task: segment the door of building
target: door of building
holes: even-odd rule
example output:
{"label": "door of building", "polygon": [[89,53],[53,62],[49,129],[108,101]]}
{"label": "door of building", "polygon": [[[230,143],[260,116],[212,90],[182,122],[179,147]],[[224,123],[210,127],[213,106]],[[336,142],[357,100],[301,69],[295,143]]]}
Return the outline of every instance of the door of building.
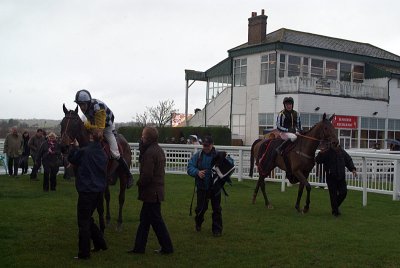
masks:
{"label": "door of building", "polygon": [[339,142],[342,148],[345,149],[350,149],[351,147],[351,138],[346,136],[340,136],[339,138]]}

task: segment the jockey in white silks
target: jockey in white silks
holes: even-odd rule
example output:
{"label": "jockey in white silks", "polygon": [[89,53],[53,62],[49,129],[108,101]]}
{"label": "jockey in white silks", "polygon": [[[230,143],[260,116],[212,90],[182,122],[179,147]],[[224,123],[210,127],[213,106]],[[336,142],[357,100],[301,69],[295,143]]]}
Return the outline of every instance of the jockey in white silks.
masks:
{"label": "jockey in white silks", "polygon": [[285,145],[289,141],[294,142],[297,138],[296,132],[297,133],[302,131],[301,124],[300,115],[297,111],[293,110],[294,101],[292,97],[285,97],[283,101],[284,109],[278,114],[276,122],[276,126],[280,133],[280,137],[285,141],[276,149],[280,154],[283,150]]}

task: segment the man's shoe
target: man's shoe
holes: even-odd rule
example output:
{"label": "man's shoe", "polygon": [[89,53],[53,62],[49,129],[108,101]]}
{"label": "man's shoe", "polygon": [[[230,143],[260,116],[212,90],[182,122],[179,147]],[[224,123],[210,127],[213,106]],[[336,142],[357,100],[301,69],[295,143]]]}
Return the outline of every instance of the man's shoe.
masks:
{"label": "man's shoe", "polygon": [[214,232],[213,235],[215,237],[221,237],[222,235],[222,233],[220,232]]}
{"label": "man's shoe", "polygon": [[165,251],[161,248],[162,249],[158,249],[154,250],[154,253],[164,255],[173,253],[174,252],[169,252]]}
{"label": "man's shoe", "polygon": [[109,248],[106,246],[102,246],[104,247],[98,247],[100,248],[95,247],[91,249],[91,252],[99,252],[101,250],[105,251],[106,250]]}
{"label": "man's shoe", "polygon": [[126,251],[127,253],[132,254],[143,254],[146,252],[142,251],[140,251],[133,249],[129,249],[131,250]]}
{"label": "man's shoe", "polygon": [[86,260],[90,259],[90,256],[83,256],[85,257],[81,256],[77,256],[73,257],[74,259],[79,260]]}

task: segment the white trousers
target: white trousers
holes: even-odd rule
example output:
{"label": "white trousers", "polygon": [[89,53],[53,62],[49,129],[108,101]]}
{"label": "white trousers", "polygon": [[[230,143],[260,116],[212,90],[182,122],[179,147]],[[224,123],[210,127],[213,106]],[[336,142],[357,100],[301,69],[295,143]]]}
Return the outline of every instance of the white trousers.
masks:
{"label": "white trousers", "polygon": [[120,157],[120,154],[118,148],[117,142],[114,134],[113,131],[115,128],[115,124],[113,123],[114,124],[110,126],[105,128],[103,132],[103,134],[105,138],[109,144],[112,158],[117,159],[121,158]]}
{"label": "white trousers", "polygon": [[290,139],[293,143],[297,138],[296,134],[289,132],[280,132],[280,137],[284,140]]}

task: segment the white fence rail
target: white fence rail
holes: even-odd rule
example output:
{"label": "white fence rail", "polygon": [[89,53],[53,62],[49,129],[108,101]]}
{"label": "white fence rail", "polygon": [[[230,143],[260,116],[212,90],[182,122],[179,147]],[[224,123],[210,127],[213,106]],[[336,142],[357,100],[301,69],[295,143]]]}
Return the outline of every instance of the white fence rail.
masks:
{"label": "white fence rail", "polygon": [[[393,200],[400,200],[400,155],[387,153],[347,151],[352,158],[357,169],[358,177],[353,177],[352,173],[346,170],[346,180],[348,185],[348,189],[354,190],[363,191],[363,205],[367,206],[367,193],[370,192],[382,194],[392,195]],[[187,164],[190,158],[196,151],[201,149],[201,146],[174,144],[159,144],[164,150],[167,158],[166,169],[166,173],[181,174],[186,174],[186,170]],[[216,146],[216,149],[225,151],[234,159],[236,168],[232,176],[241,181],[244,179],[251,179],[255,180],[259,178],[256,168],[254,168],[254,174],[252,179],[248,176],[250,169],[250,147],[242,146]],[[281,189],[283,192],[289,183],[285,176],[285,172],[276,167],[274,177],[265,180],[281,183]],[[130,143],[132,154],[132,171],[138,173],[138,158],[139,154],[138,143]],[[316,186],[326,186],[325,178],[316,175],[317,169],[316,167],[310,172],[309,180],[310,184]]]}
{"label": "white fence rail", "polygon": [[[400,155],[387,153],[375,152],[359,152],[349,150],[348,152],[353,159],[354,163],[357,168],[358,178],[353,177],[351,172],[346,172],[346,179],[349,189],[363,191],[363,205],[367,206],[367,193],[370,192],[382,194],[391,195],[394,200],[400,200]],[[186,174],[187,163],[191,157],[196,151],[201,149],[201,146],[176,144],[159,144],[164,149],[166,156],[166,172],[173,174]],[[247,179],[258,180],[258,175],[256,168],[254,168],[254,174],[252,179],[248,176],[250,169],[250,147],[246,146],[216,146],[217,149],[225,151],[234,159],[236,168],[233,176],[239,180]],[[276,167],[274,177],[265,179],[269,181],[281,183],[281,190],[285,192],[285,188],[289,183],[285,176],[285,172]],[[138,173],[139,165],[139,147],[138,143],[130,143],[132,154],[132,165],[131,169],[134,173]],[[317,168],[316,167],[310,172],[309,180],[310,184],[316,186],[326,186],[324,178],[317,175]],[[0,154],[3,153],[3,144],[4,140],[0,140]],[[0,174],[4,174],[4,168],[0,165]]]}

